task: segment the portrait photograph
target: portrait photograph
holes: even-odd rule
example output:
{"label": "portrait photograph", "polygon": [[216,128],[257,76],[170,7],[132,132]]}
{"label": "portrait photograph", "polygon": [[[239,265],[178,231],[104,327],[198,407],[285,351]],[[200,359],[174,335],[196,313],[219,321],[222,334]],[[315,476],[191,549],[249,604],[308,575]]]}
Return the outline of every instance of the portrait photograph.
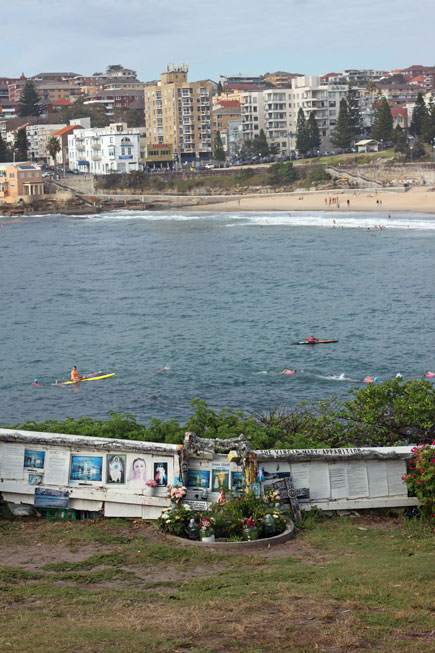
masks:
{"label": "portrait photograph", "polygon": [[167,486],[168,482],[168,462],[154,462],[154,479],[158,484],[159,487]]}
{"label": "portrait photograph", "polygon": [[124,484],[125,482],[126,460],[126,456],[117,454],[116,455],[108,454],[107,457],[106,476],[106,480],[107,484]]}
{"label": "portrait photograph", "polygon": [[222,489],[229,489],[229,469],[212,469],[212,491],[216,492]]}

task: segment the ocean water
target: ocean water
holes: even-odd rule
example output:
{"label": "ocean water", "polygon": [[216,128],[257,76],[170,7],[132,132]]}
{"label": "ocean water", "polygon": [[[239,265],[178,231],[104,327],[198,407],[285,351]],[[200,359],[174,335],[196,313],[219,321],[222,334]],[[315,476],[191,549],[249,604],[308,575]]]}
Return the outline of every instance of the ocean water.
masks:
{"label": "ocean water", "polygon": [[[215,410],[226,408],[258,412],[291,407],[301,400],[320,400],[335,394],[342,397],[368,374],[385,381],[400,373],[405,378],[418,378],[435,367],[434,326],[435,216],[419,214],[291,212],[224,213],[124,212],[67,218],[59,215],[0,220],[0,296],[1,324],[0,375],[0,425],[36,420],[86,416],[105,419],[111,410],[132,414],[143,424],[153,417],[183,421],[191,414],[190,401],[197,396],[203,399]],[[51,384],[68,379],[74,363],[81,373],[117,372],[112,379],[58,387]],[[338,343],[311,347],[292,344],[309,336],[339,339]],[[272,373],[286,368],[298,370],[292,377]],[[35,376],[40,380],[39,388],[31,385]]]}

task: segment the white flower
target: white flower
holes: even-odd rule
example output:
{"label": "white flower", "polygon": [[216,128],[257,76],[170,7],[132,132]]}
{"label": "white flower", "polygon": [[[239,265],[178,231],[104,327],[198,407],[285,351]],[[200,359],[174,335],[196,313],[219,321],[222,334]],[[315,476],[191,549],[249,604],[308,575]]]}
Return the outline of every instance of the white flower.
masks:
{"label": "white flower", "polygon": [[185,510],[191,510],[191,507],[187,504],[183,504]]}

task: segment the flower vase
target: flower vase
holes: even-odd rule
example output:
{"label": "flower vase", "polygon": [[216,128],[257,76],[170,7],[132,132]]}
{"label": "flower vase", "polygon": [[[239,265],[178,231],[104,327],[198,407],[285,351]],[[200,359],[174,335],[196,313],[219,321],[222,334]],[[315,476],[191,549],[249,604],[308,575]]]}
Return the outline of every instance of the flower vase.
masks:
{"label": "flower vase", "polygon": [[202,530],[201,528],[200,533],[200,540],[203,542],[215,542],[215,535],[213,530],[212,529]]}
{"label": "flower vase", "polygon": [[257,527],[244,527],[243,530],[243,539],[246,541],[253,541],[258,539],[258,532]]}
{"label": "flower vase", "polygon": [[144,491],[144,495],[147,496],[154,496],[155,494],[155,488],[154,487],[145,485]]}

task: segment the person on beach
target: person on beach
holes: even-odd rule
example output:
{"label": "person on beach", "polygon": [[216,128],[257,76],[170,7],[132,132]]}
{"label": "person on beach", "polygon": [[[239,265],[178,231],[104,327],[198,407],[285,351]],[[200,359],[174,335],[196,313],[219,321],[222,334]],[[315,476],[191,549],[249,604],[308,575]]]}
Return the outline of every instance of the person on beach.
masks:
{"label": "person on beach", "polygon": [[77,382],[87,377],[85,376],[87,375],[79,375],[77,369],[76,365],[74,365],[72,370],[71,373],[71,381],[76,382]]}

